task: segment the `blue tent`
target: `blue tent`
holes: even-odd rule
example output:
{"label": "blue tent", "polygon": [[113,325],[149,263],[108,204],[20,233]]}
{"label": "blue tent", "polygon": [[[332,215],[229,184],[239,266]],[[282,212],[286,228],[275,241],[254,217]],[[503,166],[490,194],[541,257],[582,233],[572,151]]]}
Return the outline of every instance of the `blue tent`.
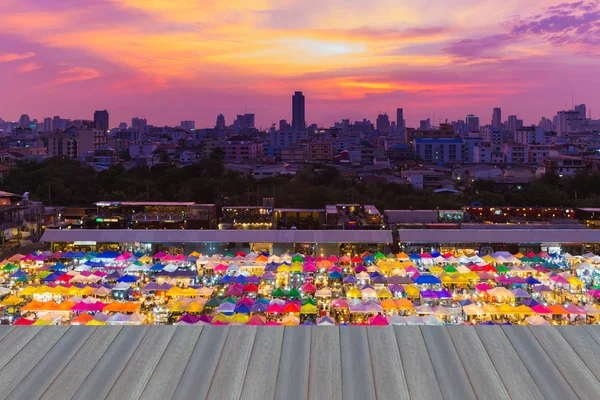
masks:
{"label": "blue tent", "polygon": [[229,275],[225,275],[222,279],[221,277],[221,283],[228,283],[233,282],[233,277]]}
{"label": "blue tent", "polygon": [[441,256],[442,255],[438,252],[433,252],[435,253],[431,253],[431,256],[434,258]]}
{"label": "blue tent", "polygon": [[245,303],[240,303],[235,306],[234,312],[237,313],[243,313],[247,314],[251,312],[251,307],[250,307]]}
{"label": "blue tent", "polygon": [[532,276],[529,276],[526,280],[527,284],[536,285],[542,283],[536,279]]}
{"label": "blue tent", "polygon": [[49,268],[49,270],[54,271],[62,270],[66,270],[67,267],[63,264],[59,262]]}
{"label": "blue tent", "polygon": [[342,279],[343,277],[343,276],[340,272],[334,271],[329,273],[329,278],[332,279]]}
{"label": "blue tent", "polygon": [[369,262],[373,263],[375,260],[373,256],[371,255],[365,255],[367,256],[363,257],[363,262]]}
{"label": "blue tent", "polygon": [[465,300],[459,301],[458,304],[463,307],[474,303],[469,299],[467,299]]}
{"label": "blue tent", "polygon": [[243,275],[240,275],[234,278],[234,280],[235,283],[244,283],[248,281],[248,279],[247,277]]}
{"label": "blue tent", "polygon": [[161,271],[163,270],[165,266],[157,263],[158,264],[153,265],[150,269],[150,271]]}
{"label": "blue tent", "polygon": [[96,261],[89,260],[83,264],[92,268],[104,268],[104,263],[100,261],[96,262]]}
{"label": "blue tent", "polygon": [[120,254],[117,252],[109,251],[105,251],[103,252],[97,256],[97,258],[108,259],[112,259],[117,258]]}
{"label": "blue tent", "polygon": [[75,258],[76,255],[77,254],[71,251],[68,252],[62,255],[62,258]]}
{"label": "blue tent", "polygon": [[357,278],[351,275],[344,278],[344,283],[355,283],[357,282]]}
{"label": "blue tent", "polygon": [[251,312],[255,313],[258,312],[266,312],[268,308],[268,302],[266,303],[258,300],[252,305],[251,310]]}
{"label": "blue tent", "polygon": [[59,277],[63,275],[62,273],[55,272],[41,279],[42,282],[52,282],[59,278]]}
{"label": "blue tent", "polygon": [[421,258],[417,253],[413,253],[408,257],[412,260],[413,260],[417,261],[421,259]]}
{"label": "blue tent", "polygon": [[414,279],[414,283],[417,284],[441,284],[441,283],[440,279],[435,276],[431,275],[419,275],[418,277]]}
{"label": "blue tent", "polygon": [[25,272],[21,270],[18,270],[14,273],[9,275],[9,278],[12,279],[28,278],[26,273]]}
{"label": "blue tent", "polygon": [[124,275],[118,279],[117,278],[117,282],[133,283],[137,282],[140,278],[132,275]]}

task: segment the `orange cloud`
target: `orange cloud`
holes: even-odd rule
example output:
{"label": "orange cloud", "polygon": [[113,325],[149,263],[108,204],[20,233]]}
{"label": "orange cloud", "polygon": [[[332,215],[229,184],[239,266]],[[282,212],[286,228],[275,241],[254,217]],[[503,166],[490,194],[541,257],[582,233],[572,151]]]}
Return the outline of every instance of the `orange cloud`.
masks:
{"label": "orange cloud", "polygon": [[41,65],[40,65],[35,62],[31,62],[21,65],[17,70],[18,72],[25,73],[31,72],[41,68]]}
{"label": "orange cloud", "polygon": [[96,78],[100,76],[99,72],[91,68],[73,67],[68,69],[60,71],[59,74],[64,75],[43,85],[44,86],[53,86],[60,85],[73,82],[82,81]]}
{"label": "orange cloud", "polygon": [[26,53],[0,53],[0,62],[7,62],[21,60],[29,58],[30,58],[36,55],[32,52],[28,52]]}

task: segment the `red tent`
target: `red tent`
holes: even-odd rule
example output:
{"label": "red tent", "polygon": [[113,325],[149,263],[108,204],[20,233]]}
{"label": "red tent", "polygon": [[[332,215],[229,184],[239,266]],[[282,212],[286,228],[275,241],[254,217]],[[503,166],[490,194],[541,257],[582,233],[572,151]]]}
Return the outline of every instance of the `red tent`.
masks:
{"label": "red tent", "polygon": [[25,318],[20,318],[13,323],[13,325],[17,325],[26,326],[34,324],[34,322],[36,321]]}

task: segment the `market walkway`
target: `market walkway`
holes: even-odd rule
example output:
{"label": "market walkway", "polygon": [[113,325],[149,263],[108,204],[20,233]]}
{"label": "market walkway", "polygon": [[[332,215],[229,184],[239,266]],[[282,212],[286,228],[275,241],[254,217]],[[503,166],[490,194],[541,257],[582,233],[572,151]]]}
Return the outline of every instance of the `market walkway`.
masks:
{"label": "market walkway", "polygon": [[600,397],[600,326],[525,327],[505,326],[450,326],[446,327],[416,326],[355,327],[179,326],[94,327],[86,326],[26,327],[0,326],[0,398],[23,399],[98,399],[102,398],[129,399],[335,399],[413,398],[418,399],[596,399]]}

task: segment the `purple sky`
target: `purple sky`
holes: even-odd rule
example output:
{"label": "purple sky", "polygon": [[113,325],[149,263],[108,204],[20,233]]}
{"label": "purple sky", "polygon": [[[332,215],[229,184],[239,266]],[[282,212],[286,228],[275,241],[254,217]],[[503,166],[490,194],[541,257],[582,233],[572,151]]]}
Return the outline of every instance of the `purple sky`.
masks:
{"label": "purple sky", "polygon": [[324,2],[301,0],[230,0],[225,3],[214,0],[3,0],[0,4],[0,82],[3,94],[0,100],[0,117],[12,121],[25,112],[33,118],[57,115],[70,119],[91,118],[95,109],[109,109],[112,126],[140,115],[154,125],[175,125],[185,119],[195,120],[197,127],[213,126],[218,113],[225,113],[227,123],[244,110],[255,113],[257,125],[267,127],[281,118],[291,120],[291,96],[296,89],[306,94],[307,122],[328,126],[343,118],[375,120],[378,111],[388,112],[395,120],[395,109],[403,106],[409,126],[435,113],[435,122],[462,118],[469,113],[479,115],[482,123],[489,123],[493,107],[502,106],[503,118],[516,113],[528,123],[537,123],[541,116],[551,117],[557,110],[571,107],[572,91],[575,103],[586,103],[593,115],[600,107],[600,4],[596,1],[497,0],[409,1],[387,0],[331,0]]}

